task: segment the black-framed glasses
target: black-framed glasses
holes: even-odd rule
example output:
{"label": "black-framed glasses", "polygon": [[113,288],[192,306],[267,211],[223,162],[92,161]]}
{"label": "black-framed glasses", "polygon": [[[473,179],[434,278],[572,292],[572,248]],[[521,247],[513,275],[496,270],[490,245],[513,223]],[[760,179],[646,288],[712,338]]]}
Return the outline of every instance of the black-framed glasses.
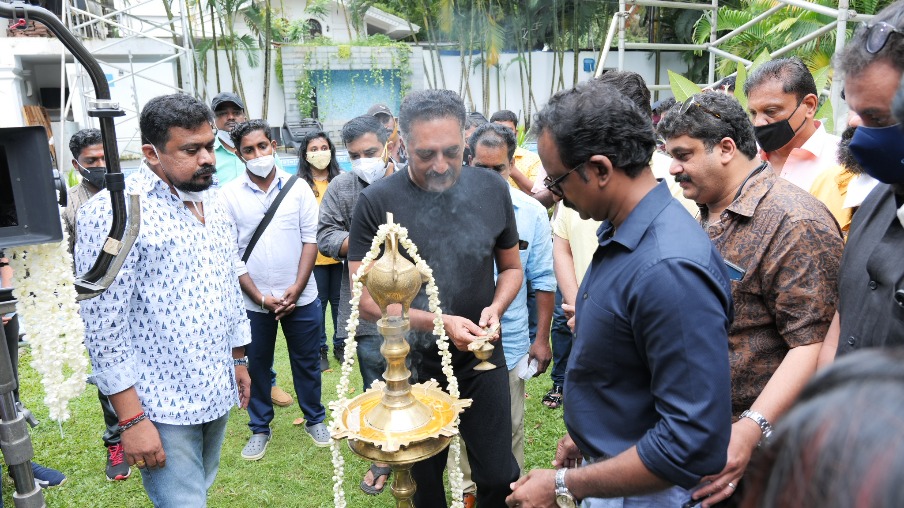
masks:
{"label": "black-framed glasses", "polygon": [[679,111],[679,114],[682,115],[686,114],[692,106],[695,106],[707,113],[711,115],[715,118],[721,120],[721,114],[718,113],[704,106],[697,101],[697,96],[695,95],[683,103]]}
{"label": "black-framed glasses", "polygon": [[866,50],[871,54],[875,54],[882,50],[886,44],[891,34],[904,34],[904,31],[898,29],[894,26],[886,22],[879,22],[872,25],[867,25]]}
{"label": "black-framed glasses", "polygon": [[564,193],[561,187],[561,183],[572,173],[586,164],[586,161],[574,167],[562,175],[554,179],[549,176],[544,178],[544,184],[547,189],[556,196],[560,198],[564,197]]}

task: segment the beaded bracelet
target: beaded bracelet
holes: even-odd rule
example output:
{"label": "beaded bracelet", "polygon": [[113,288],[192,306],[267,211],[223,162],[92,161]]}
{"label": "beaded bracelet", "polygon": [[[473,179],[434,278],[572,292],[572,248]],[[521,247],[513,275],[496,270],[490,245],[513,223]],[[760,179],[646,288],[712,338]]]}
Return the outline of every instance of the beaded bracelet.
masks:
{"label": "beaded bracelet", "polygon": [[136,415],[132,417],[118,422],[118,425],[121,426],[125,425],[138,418],[145,415],[144,411],[142,411]]}
{"label": "beaded bracelet", "polygon": [[123,432],[128,429],[134,426],[142,421],[146,419],[146,415],[143,413],[129,421],[124,425],[120,425],[120,432]]}

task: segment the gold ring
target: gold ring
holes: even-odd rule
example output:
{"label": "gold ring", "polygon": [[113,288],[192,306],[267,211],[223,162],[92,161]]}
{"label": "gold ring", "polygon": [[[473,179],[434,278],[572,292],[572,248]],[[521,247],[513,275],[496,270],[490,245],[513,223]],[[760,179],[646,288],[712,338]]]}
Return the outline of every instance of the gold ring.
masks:
{"label": "gold ring", "polygon": [[135,462],[135,466],[141,468],[145,467],[146,464],[145,461],[141,460]]}
{"label": "gold ring", "polygon": [[736,485],[731,482],[730,481],[727,485],[727,487],[732,488],[730,489],[734,490],[736,489]]}

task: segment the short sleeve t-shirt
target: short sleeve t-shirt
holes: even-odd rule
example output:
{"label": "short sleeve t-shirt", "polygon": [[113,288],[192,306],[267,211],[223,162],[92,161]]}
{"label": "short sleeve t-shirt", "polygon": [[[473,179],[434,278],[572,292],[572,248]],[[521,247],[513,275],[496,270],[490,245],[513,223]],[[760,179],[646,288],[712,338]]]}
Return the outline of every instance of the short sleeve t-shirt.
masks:
{"label": "short sleeve t-shirt", "polygon": [[[416,246],[420,255],[432,269],[439,291],[442,311],[447,314],[461,316],[477,322],[483,309],[492,303],[495,292],[494,272],[495,250],[514,247],[519,240],[512,202],[506,183],[498,174],[471,167],[463,167],[455,185],[443,192],[429,192],[418,187],[410,178],[407,171],[399,172],[372,184],[362,192],[354,212],[349,239],[348,261],[360,261],[365,257],[379,226],[385,223],[387,212],[393,213],[393,221],[407,228],[409,237]],[[414,309],[429,310],[424,287],[412,305]],[[453,363],[475,358],[473,354],[462,353],[453,348]],[[498,365],[505,365],[501,347],[497,347],[491,360]]]}

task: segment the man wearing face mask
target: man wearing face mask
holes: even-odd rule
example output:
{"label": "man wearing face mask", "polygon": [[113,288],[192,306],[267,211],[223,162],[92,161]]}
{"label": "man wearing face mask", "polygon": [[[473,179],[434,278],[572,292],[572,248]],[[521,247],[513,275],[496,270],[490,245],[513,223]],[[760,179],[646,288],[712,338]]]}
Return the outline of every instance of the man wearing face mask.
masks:
{"label": "man wearing face mask", "polygon": [[[236,241],[235,263],[251,328],[252,342],[246,347],[251,381],[251,396],[248,407],[252,435],[240,455],[247,460],[259,460],[264,456],[271,434],[270,424],[274,415],[270,393],[271,381],[270,368],[272,364],[278,324],[282,327],[289,354],[296,395],[306,421],[305,430],[313,439],[315,446],[324,447],[330,444],[329,433],[324,423],[325,410],[321,402],[321,378],[319,364],[319,347],[322,318],[315,280],[312,275],[316,253],[317,203],[310,186],[296,184],[292,176],[276,168],[274,158],[275,142],[270,139],[269,125],[264,120],[253,120],[236,126],[231,135],[240,156],[246,163],[246,172],[223,187],[222,195],[226,209],[233,221]],[[277,206],[270,223],[252,246],[252,240],[265,215],[273,206]],[[277,205],[273,205],[284,192],[284,198]]]}
{"label": "man wearing face mask", "polygon": [[384,128],[390,132],[387,145],[390,156],[394,163],[397,169],[401,170],[406,168],[408,159],[406,150],[398,129],[398,123],[388,107],[384,104],[375,104],[367,111],[367,115],[374,116],[380,120]]}
{"label": "man wearing face mask", "polygon": [[836,355],[843,355],[862,348],[904,346],[904,265],[900,261],[900,254],[904,249],[904,131],[900,120],[892,114],[892,104],[904,71],[904,0],[899,0],[884,9],[865,25],[860,26],[841,54],[836,56],[837,65],[836,76],[844,75],[847,106],[863,121],[850,142],[850,150],[865,172],[880,182],[866,198],[854,216],[842,260],[839,278],[839,305],[819,358],[819,367],[829,364]]}
{"label": "man wearing face mask", "polygon": [[[217,172],[215,176],[216,185],[221,186],[243,174],[246,168],[244,163],[237,154],[237,150],[229,135],[236,125],[246,121],[245,104],[237,94],[230,92],[221,92],[212,99],[211,106],[215,116],[215,123],[217,131],[217,138],[215,142],[215,151],[217,163]],[[279,169],[284,169],[277,156],[276,164]]]}
{"label": "man wearing face mask", "polygon": [[72,166],[81,177],[81,182],[68,190],[67,205],[63,212],[63,217],[69,238],[69,251],[73,251],[76,239],[76,214],[81,205],[100,191],[105,188],[105,161],[101,135],[101,131],[93,128],[81,129],[71,137],[69,147],[73,157]]}
{"label": "man wearing face mask", "polygon": [[[145,490],[155,507],[206,507],[206,494],[215,479],[230,409],[237,404],[246,407],[251,387],[243,348],[250,342],[250,329],[234,267],[235,247],[231,220],[212,186],[215,168],[213,116],[207,106],[186,93],[154,97],[143,108],[139,120],[144,159],[136,173],[126,180],[126,194],[140,196],[140,231],[115,280],[103,294],[81,302],[81,316],[85,323],[85,342],[92,364],[91,382],[109,397],[120,420],[121,442],[128,464],[138,466]],[[109,243],[108,236],[113,216],[109,192],[103,191],[83,205],[78,214],[78,238],[75,255],[78,273],[86,272]]]}
{"label": "man wearing face mask", "polygon": [[803,62],[797,57],[770,61],[762,65],[750,75],[744,85],[744,91],[748,98],[748,109],[760,149],[760,157],[769,162],[777,174],[807,191],[811,189],[814,181],[819,174],[835,165],[835,156],[839,138],[826,132],[825,128],[815,117],[818,106],[818,93],[813,77]]}
{"label": "man wearing face mask", "polygon": [[[352,119],[343,126],[341,136],[352,163],[352,171],[340,174],[331,181],[322,200],[317,236],[317,245],[323,255],[346,262],[353,213],[361,192],[370,185],[394,172],[396,168],[388,155],[387,145],[390,133],[374,115],[364,115]],[[379,351],[382,341],[376,323],[361,318],[356,333],[358,362],[365,390],[377,379],[381,379],[386,364]],[[375,495],[381,493],[391,470],[384,465],[374,464],[359,485],[368,494]],[[350,313],[351,292],[348,265],[343,262],[338,323],[346,323]],[[336,339],[344,341],[347,337],[346,327],[342,326],[336,330]]]}

